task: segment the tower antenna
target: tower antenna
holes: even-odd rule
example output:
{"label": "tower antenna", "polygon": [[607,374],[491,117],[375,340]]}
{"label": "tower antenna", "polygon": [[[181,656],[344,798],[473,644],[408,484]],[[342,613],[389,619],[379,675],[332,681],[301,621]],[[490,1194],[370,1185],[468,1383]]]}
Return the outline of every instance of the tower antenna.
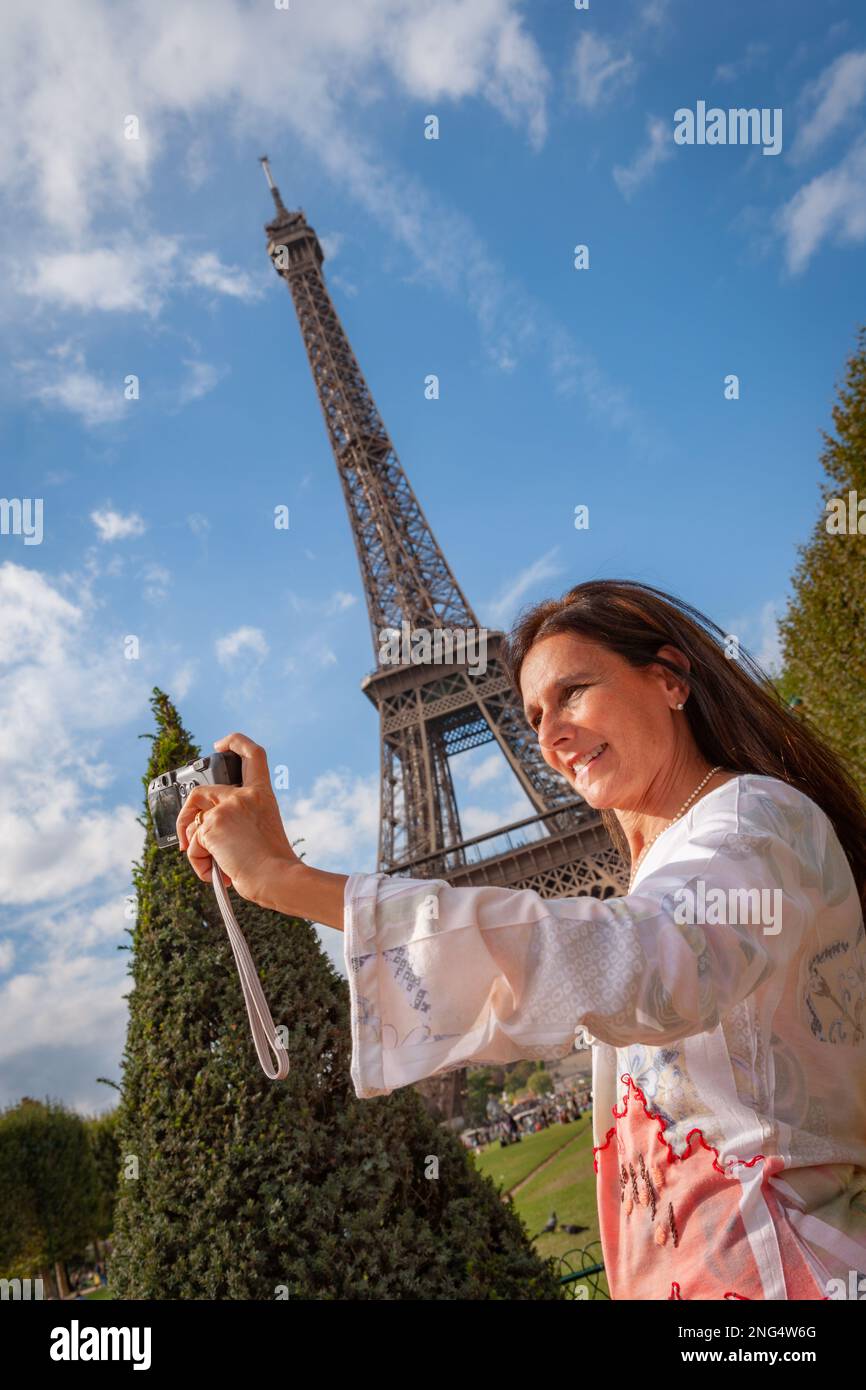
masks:
{"label": "tower antenna", "polygon": [[268,185],[272,190],[276,187],[271,173],[268,156],[266,155],[260,157],[260,163],[262,164],[264,172]]}
{"label": "tower antenna", "polygon": [[267,155],[259,157],[268,185],[271,191],[278,214],[288,217],[288,211],[283,204],[279,190],[273,179],[269,163],[269,157]]}

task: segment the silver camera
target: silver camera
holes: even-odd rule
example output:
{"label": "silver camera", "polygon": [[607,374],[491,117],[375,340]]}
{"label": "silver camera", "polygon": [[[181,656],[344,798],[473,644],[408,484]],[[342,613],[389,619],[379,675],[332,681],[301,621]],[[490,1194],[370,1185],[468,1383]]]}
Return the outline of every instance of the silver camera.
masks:
{"label": "silver camera", "polygon": [[238,754],[230,751],[223,753],[218,752],[200,758],[181,768],[164,773],[151,780],[148,789],[148,805],[154,829],[157,846],[161,848],[179,844],[175,823],[184,803],[192,788],[203,785],[242,785],[242,760]]}

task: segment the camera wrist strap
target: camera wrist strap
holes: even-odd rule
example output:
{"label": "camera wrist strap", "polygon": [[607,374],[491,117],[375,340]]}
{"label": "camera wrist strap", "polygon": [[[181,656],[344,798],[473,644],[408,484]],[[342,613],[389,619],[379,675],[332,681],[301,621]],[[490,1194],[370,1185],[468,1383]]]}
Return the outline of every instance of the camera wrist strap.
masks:
{"label": "camera wrist strap", "polygon": [[[262,1068],[270,1080],[284,1080],[289,1071],[289,1058],[286,1049],[277,1037],[276,1030],[249,948],[235,917],[217,861],[212,860],[212,879],[217,902],[225,924],[240,979],[255,1048]],[[276,1061],[276,1072],[273,1069],[268,1047]]]}

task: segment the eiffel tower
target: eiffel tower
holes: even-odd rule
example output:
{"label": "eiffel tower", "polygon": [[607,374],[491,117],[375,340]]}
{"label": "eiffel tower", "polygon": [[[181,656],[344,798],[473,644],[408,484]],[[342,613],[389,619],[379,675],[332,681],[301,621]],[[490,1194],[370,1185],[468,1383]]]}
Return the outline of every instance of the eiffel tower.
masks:
{"label": "eiffel tower", "polygon": [[[302,209],[286,210],[265,157],[260,158],[277,213],[265,227],[268,255],[291,293],[340,478],[360,566],[377,665],[360,686],[379,712],[381,765],[378,872],[446,880],[455,886],[489,884],[532,889],[547,897],[585,894],[606,897],[626,891],[627,871],[596,813],[545,763],[502,662],[503,631],[482,629],[437,543],[403,469],[327,289],[322,272],[323,250]],[[497,743],[535,813],[480,836],[464,837],[449,766],[451,756],[487,743]],[[466,1071],[455,1071],[417,1085],[429,1104],[449,1121],[458,1111]],[[418,634],[442,634],[439,651],[445,660],[411,660]],[[387,635],[399,636],[400,661],[392,661],[394,642],[388,648]]]}

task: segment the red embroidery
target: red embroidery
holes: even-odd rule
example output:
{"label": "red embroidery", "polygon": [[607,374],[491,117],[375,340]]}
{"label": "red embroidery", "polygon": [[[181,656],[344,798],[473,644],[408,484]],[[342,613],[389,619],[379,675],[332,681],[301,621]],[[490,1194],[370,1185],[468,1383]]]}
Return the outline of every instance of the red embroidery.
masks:
{"label": "red embroidery", "polygon": [[[679,1283],[675,1281],[671,1285],[671,1292],[667,1301],[676,1300],[683,1301]],[[744,1301],[753,1301],[748,1296],[740,1295],[731,1291],[727,1291],[722,1297],[727,1300],[734,1299]]]}
{"label": "red embroidery", "polygon": [[676,1225],[672,1204],[668,1203],[668,1214],[669,1224],[673,1238],[674,1247],[677,1247],[679,1242],[679,1237]]}
{"label": "red embroidery", "polygon": [[[822,1294],[765,1178],[783,1165],[779,1156],[734,1157],[721,1161],[720,1150],[709,1142],[698,1125],[689,1130],[682,1153],[676,1153],[666,1133],[672,1122],[651,1110],[644,1092],[627,1072],[620,1077],[626,1091],[610,1110],[615,1122],[607,1131],[602,1143],[593,1147],[594,1168],[599,1178],[598,1196],[601,1234],[612,1297],[665,1298],[672,1300],[713,1298],[742,1301],[761,1299],[770,1279],[784,1277],[787,1298],[822,1298]],[[763,1174],[752,1175],[760,1185],[762,1220],[773,1225],[779,1247],[777,1256],[767,1257],[766,1267],[755,1258],[740,1207],[742,1192],[741,1177],[732,1171],[739,1165],[751,1170],[759,1160],[765,1164]],[[723,1292],[724,1283],[753,1290],[749,1296],[732,1287]],[[665,1157],[652,1147],[657,1139],[665,1149]],[[693,1163],[685,1170],[682,1163],[691,1157]],[[670,1280],[675,1268],[681,1282]],[[635,1207],[644,1208],[643,1215],[635,1216]]]}
{"label": "red embroidery", "polygon": [[[632,1089],[642,1103],[646,1119],[657,1121],[659,1125],[658,1140],[667,1148],[667,1162],[682,1161],[690,1156],[692,1136],[697,1135],[701,1146],[707,1151],[713,1154],[713,1167],[726,1178],[732,1175],[718,1162],[719,1150],[706,1142],[699,1127],[692,1128],[686,1137],[686,1146],[682,1154],[676,1154],[668,1140],[663,1136],[668,1123],[664,1117],[650,1112],[643,1091],[638,1087],[629,1074],[622,1074],[620,1079],[627,1087],[623,1100],[623,1109],[618,1111],[615,1104],[612,1108],[612,1113],[615,1119],[625,1118]],[[598,1173],[598,1161],[596,1155],[608,1146],[616,1131],[615,1125],[608,1130],[603,1144],[593,1147],[594,1171]],[[759,1154],[748,1160],[734,1157],[729,1162],[731,1166],[740,1163],[747,1167],[751,1167],[759,1160],[767,1161],[764,1155]]]}
{"label": "red embroidery", "polygon": [[652,1219],[655,1220],[657,1207],[657,1195],[651,1178],[646,1168],[643,1154],[639,1154],[639,1163],[641,1171],[641,1175],[647,1190],[651,1211]]}

